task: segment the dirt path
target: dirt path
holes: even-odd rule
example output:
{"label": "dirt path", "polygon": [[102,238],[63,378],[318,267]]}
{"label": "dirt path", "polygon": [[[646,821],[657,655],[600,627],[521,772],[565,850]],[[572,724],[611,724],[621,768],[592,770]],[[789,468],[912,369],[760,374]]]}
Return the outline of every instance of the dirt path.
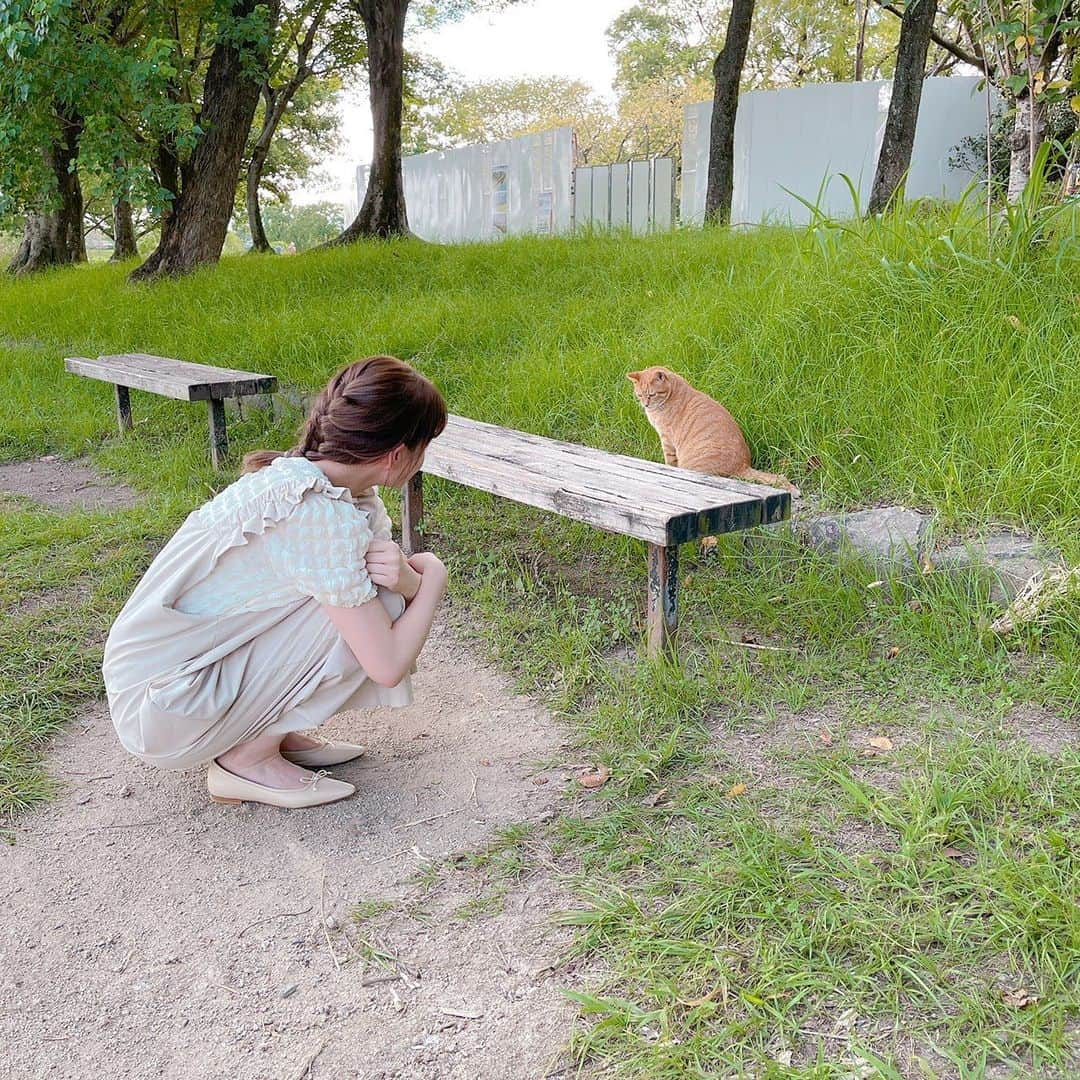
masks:
{"label": "dirt path", "polygon": [[[574,977],[550,970],[567,938],[549,922],[553,911],[571,904],[539,851],[528,851],[524,877],[493,880],[477,869],[454,870],[432,860],[485,845],[500,827],[549,819],[568,780],[565,768],[536,769],[537,761],[562,761],[559,732],[540,704],[518,695],[444,626],[432,638],[415,679],[417,704],[405,711],[339,715],[324,730],[366,741],[369,756],[339,770],[360,789],[352,800],[306,811],[211,804],[200,773],[155,772],[120,749],[103,704],[95,703],[54,747],[50,767],[63,786],[54,802],[19,821],[14,846],[0,848],[0,897],[5,915],[0,937],[0,1075],[12,1077],[333,1078],[537,1078],[564,1071],[571,1012],[557,990]],[[388,900],[378,917],[358,923],[349,916],[354,904]],[[478,895],[497,914],[465,914],[461,906]]]}
{"label": "dirt path", "polygon": [[28,497],[53,509],[61,510],[84,509],[117,509],[133,506],[139,499],[138,493],[129,487],[102,475],[85,459],[63,459],[53,453],[37,459],[0,464],[0,491]]}

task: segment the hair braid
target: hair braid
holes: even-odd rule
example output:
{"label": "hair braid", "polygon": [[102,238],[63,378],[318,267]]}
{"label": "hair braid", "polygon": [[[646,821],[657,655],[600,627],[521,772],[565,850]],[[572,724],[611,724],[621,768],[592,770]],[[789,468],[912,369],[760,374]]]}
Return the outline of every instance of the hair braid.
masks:
{"label": "hair braid", "polygon": [[[372,460],[402,444],[412,450],[438,436],[446,425],[447,415],[445,402],[433,384],[408,364],[390,356],[374,356],[348,365],[334,375],[313,402],[295,445],[284,455],[315,460],[330,460],[348,464]],[[244,472],[254,471],[271,463],[282,452],[256,451],[244,456]]]}

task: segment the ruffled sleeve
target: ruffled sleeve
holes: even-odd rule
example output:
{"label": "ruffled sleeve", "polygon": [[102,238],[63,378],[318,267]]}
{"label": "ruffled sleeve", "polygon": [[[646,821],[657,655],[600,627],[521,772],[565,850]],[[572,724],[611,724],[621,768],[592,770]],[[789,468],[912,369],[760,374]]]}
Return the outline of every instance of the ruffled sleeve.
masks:
{"label": "ruffled sleeve", "polygon": [[347,501],[313,491],[307,493],[293,510],[270,531],[267,549],[275,574],[292,582],[298,591],[325,604],[338,607],[356,607],[377,597],[377,590],[367,574],[365,555],[373,534],[366,514]]}
{"label": "ruffled sleeve", "polygon": [[367,513],[369,525],[375,538],[386,540],[392,539],[392,522],[378,492],[378,488],[373,488],[361,495],[354,497],[354,502],[357,507]]}

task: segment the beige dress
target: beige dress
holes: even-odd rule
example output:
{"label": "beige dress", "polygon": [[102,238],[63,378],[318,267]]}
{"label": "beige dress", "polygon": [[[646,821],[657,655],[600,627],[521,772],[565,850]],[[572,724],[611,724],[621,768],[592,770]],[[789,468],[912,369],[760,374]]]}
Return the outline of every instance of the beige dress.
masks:
{"label": "beige dress", "polygon": [[355,498],[348,489],[333,485],[316,463],[297,457],[280,457],[263,469],[243,476],[189,516],[151,564],[114,622],[105,645],[103,675],[112,719],[124,748],[149,763],[166,769],[186,769],[209,761],[238,743],[259,735],[313,728],[344,709],[407,704],[412,700],[410,679],[389,690],[371,681],[321,607],[324,602],[338,607],[381,601],[395,620],[405,608],[401,595],[376,588],[367,577],[363,555],[371,536],[389,537],[389,520],[376,492]]}

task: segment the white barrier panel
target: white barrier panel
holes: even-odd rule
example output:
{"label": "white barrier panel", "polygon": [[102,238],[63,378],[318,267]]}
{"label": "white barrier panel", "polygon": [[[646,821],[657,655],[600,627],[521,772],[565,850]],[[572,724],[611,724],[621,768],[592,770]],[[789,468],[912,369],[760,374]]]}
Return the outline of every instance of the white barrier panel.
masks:
{"label": "white barrier panel", "polygon": [[625,229],[629,223],[629,166],[624,163],[610,165],[610,180],[611,200],[609,221],[611,229]]}
{"label": "white barrier panel", "polygon": [[672,228],[673,205],[674,161],[669,158],[656,158],[612,165],[581,166],[575,172],[575,195],[574,220],[577,228],[612,229],[629,228],[635,235]]}
{"label": "white barrier panel", "polygon": [[[507,234],[568,232],[573,226],[573,195],[574,135],[570,126],[508,140],[403,158],[403,176],[408,219],[411,230],[424,239],[441,243],[495,238]],[[368,166],[357,169],[357,205],[362,205],[367,184]]]}
{"label": "white barrier panel", "polygon": [[[840,174],[846,174],[858,190],[862,208],[868,200],[892,91],[891,81],[808,85],[791,89],[749,92],[740,97],[736,124],[732,221],[736,223],[807,222],[811,215],[796,194],[835,216],[852,216],[855,207]],[[957,198],[973,179],[970,173],[948,167],[949,152],[966,137],[984,132],[986,103],[977,77],[936,77],[925,80],[906,193],[910,197]],[[683,164],[680,215],[684,223],[702,223],[704,215],[712,102],[690,105],[684,109]]]}
{"label": "white barrier panel", "polygon": [[629,216],[631,233],[641,234],[648,231],[650,217],[651,199],[650,176],[650,161],[632,161],[630,165],[630,205]]}
{"label": "white barrier panel", "polygon": [[602,167],[594,167],[591,171],[591,186],[592,186],[590,223],[595,227],[600,228],[606,227],[610,219],[610,178],[609,169]]}
{"label": "white barrier panel", "polygon": [[652,191],[652,231],[668,231],[673,227],[674,205],[674,161],[670,158],[658,158],[653,160]]}

